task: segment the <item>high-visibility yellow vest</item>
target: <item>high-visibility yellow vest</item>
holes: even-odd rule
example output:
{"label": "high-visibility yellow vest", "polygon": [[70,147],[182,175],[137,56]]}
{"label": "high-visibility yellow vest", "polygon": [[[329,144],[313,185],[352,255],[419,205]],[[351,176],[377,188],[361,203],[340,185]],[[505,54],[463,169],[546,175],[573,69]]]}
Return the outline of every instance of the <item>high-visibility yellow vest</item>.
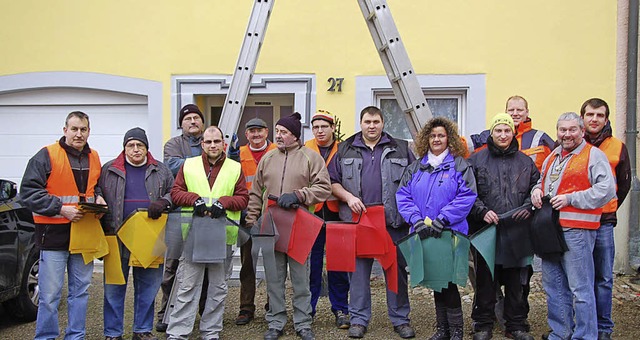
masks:
{"label": "high-visibility yellow vest", "polygon": [[[185,159],[183,171],[186,185],[189,191],[200,195],[205,201],[209,208],[215,200],[222,196],[232,196],[235,190],[235,186],[241,174],[241,167],[239,163],[230,159],[225,159],[220,171],[211,189],[209,183],[201,156]],[[234,225],[228,225],[226,228],[226,244],[231,245],[236,243],[238,232],[238,227]],[[240,211],[233,211],[227,210],[226,214],[228,218],[239,223],[240,217]],[[183,207],[182,212],[193,212],[193,207]],[[188,230],[188,225],[186,232],[183,224],[183,236],[187,234]]]}

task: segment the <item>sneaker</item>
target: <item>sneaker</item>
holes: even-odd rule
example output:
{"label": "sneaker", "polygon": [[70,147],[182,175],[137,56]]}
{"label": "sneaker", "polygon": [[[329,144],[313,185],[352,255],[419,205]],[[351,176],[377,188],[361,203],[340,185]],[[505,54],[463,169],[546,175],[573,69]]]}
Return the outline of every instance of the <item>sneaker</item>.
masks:
{"label": "sneaker", "polygon": [[283,335],[283,331],[272,328],[270,328],[264,335],[264,340],[276,340]]}
{"label": "sneaker", "polygon": [[155,330],[158,332],[165,333],[168,327],[168,324],[160,322],[158,322],[155,327]]}
{"label": "sneaker", "polygon": [[155,335],[150,332],[136,333],[134,331],[132,338],[132,340],[158,340],[158,339]]}
{"label": "sneaker", "polygon": [[241,310],[235,321],[236,326],[237,325],[245,325],[252,321],[254,317],[254,313],[250,311],[245,310]]}
{"label": "sneaker", "polygon": [[365,333],[366,333],[366,327],[362,325],[356,324],[351,324],[348,331],[348,337],[351,338],[363,338]]}
{"label": "sneaker", "polygon": [[297,335],[303,340],[314,340],[315,338],[315,336],[313,332],[310,328],[306,328],[297,332]]}
{"label": "sneaker", "polygon": [[415,337],[415,332],[413,328],[411,327],[409,323],[408,323],[397,326],[394,326],[394,331],[399,334],[400,337],[404,339],[413,338]]}
{"label": "sneaker", "polygon": [[341,311],[337,311],[335,314],[336,324],[337,328],[340,329],[348,329],[350,325],[349,316],[349,315]]}
{"label": "sneaker", "polygon": [[527,332],[525,331],[518,330],[510,332],[505,332],[505,336],[510,339],[521,340],[534,340],[535,338]]}

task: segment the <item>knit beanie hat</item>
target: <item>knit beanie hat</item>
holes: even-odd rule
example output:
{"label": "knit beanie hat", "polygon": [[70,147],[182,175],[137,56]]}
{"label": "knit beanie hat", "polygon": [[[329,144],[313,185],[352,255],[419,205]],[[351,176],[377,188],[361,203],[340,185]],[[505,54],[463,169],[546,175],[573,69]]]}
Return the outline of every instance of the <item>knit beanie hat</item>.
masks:
{"label": "knit beanie hat", "polygon": [[327,122],[332,125],[334,124],[334,118],[330,115],[329,111],[319,110],[312,116],[311,123],[312,123],[316,120],[323,120]]}
{"label": "knit beanie hat", "polygon": [[515,132],[516,132],[513,120],[511,116],[509,114],[505,113],[497,113],[492,119],[491,127],[490,127],[489,131],[492,132],[495,127],[496,126],[500,124],[505,124],[509,126],[515,134]]}
{"label": "knit beanie hat", "polygon": [[301,134],[301,116],[298,112],[294,112],[292,115],[284,117],[277,121],[276,125],[282,126],[289,130],[295,137],[299,139]]}
{"label": "knit beanie hat", "polygon": [[199,115],[202,121],[204,122],[204,117],[197,105],[193,104],[186,104],[180,111],[179,120],[179,124],[182,125],[182,122],[184,118],[187,114],[195,113]]}
{"label": "knit beanie hat", "polygon": [[148,150],[148,141],[145,130],[141,128],[137,127],[135,127],[126,132],[123,142],[123,147],[131,140],[137,140],[142,142]]}

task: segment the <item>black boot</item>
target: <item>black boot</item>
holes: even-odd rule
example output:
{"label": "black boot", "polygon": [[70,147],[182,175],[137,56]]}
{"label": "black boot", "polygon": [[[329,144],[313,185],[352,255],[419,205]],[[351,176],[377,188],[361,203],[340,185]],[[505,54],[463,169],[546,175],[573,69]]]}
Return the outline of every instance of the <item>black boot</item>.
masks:
{"label": "black boot", "polygon": [[447,308],[443,306],[439,306],[436,302],[436,321],[437,323],[436,328],[436,332],[428,340],[446,340],[450,339],[449,325],[447,317]]}
{"label": "black boot", "polygon": [[463,340],[463,336],[464,332],[463,327],[463,316],[461,306],[456,308],[447,308],[447,320],[449,325],[450,339],[453,340]]}

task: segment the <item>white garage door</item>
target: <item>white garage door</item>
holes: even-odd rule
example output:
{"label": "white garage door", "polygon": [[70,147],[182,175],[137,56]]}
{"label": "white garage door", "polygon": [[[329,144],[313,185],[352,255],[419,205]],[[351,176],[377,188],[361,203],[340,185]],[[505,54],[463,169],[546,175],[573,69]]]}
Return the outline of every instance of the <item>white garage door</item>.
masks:
{"label": "white garage door", "polygon": [[28,161],[39,149],[58,140],[62,136],[64,121],[68,113],[77,110],[85,112],[89,115],[91,128],[89,140],[89,145],[99,153],[102,164],[116,157],[122,150],[122,142],[125,132],[129,129],[137,126],[147,130],[148,119],[147,96],[109,91],[75,88],[48,88],[50,89],[28,90],[0,94],[0,177],[15,182],[19,185]]}

